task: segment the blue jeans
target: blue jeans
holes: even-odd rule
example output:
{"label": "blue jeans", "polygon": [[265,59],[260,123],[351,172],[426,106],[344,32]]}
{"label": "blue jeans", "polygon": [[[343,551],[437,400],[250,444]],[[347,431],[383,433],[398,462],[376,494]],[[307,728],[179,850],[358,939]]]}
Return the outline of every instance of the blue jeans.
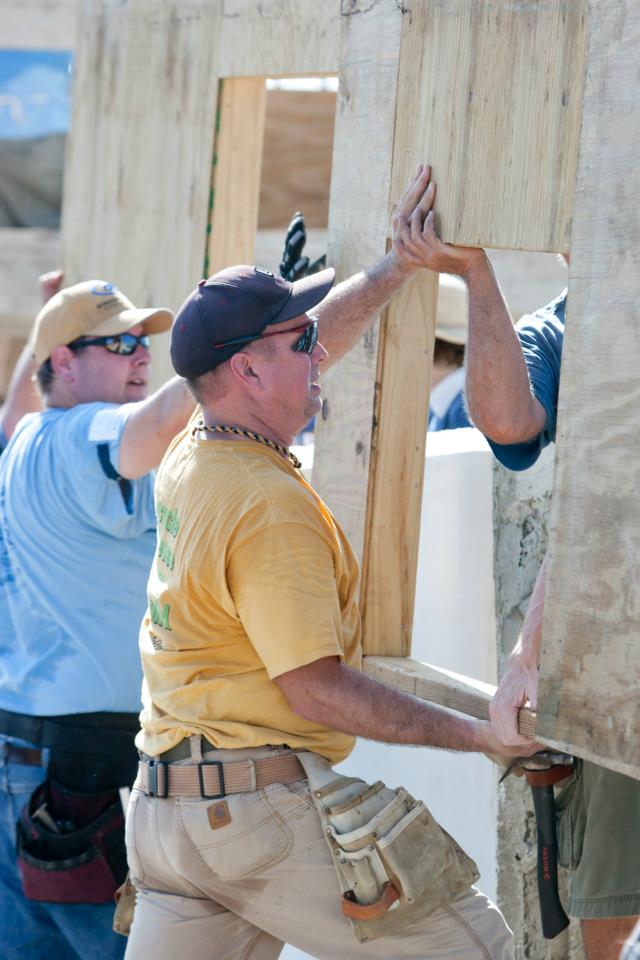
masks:
{"label": "blue jeans", "polygon": [[110,904],[100,905],[38,903],[24,898],[16,860],[16,823],[22,809],[37,786],[43,781],[46,771],[44,767],[28,766],[5,761],[6,744],[12,743],[18,746],[34,746],[28,743],[7,738],[0,734],[0,931],[0,960],[120,960],[124,954],[126,939],[112,931],[114,906]]}

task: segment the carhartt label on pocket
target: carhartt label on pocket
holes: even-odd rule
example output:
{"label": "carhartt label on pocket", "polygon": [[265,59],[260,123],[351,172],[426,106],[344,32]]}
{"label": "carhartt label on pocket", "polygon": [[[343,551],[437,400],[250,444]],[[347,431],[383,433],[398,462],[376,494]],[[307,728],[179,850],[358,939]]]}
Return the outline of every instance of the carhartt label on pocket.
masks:
{"label": "carhartt label on pocket", "polygon": [[207,814],[211,829],[216,829],[230,824],[232,819],[226,801],[220,801],[208,807]]}

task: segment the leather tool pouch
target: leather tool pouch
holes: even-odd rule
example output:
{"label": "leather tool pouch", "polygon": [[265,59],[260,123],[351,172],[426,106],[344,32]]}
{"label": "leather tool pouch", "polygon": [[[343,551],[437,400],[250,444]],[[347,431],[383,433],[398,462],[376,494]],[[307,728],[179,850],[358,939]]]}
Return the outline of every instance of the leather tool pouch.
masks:
{"label": "leather tool pouch", "polygon": [[[62,787],[54,781],[47,781],[36,790],[23,810],[17,825],[18,864],[25,896],[29,899],[42,902],[98,904],[112,902],[117,888],[124,880],[127,872],[124,839],[124,818],[118,791],[112,790],[100,793],[82,793]],[[46,805],[49,827],[37,814]]]}
{"label": "leather tool pouch", "polygon": [[298,753],[299,758],[305,770],[343,893],[342,912],[350,921],[358,941],[364,942],[396,932],[454,899],[478,879],[479,873],[475,864],[433,818],[424,804],[416,800],[403,788],[392,790],[379,781],[371,785],[359,779],[337,775],[323,758],[311,753]]}

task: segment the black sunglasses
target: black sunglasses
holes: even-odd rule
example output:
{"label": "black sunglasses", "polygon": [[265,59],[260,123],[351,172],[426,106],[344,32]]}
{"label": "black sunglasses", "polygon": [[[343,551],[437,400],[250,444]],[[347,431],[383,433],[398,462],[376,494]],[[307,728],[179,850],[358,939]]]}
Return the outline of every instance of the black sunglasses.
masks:
{"label": "black sunglasses", "polygon": [[302,352],[311,355],[318,341],[318,322],[316,318],[312,318],[307,323],[295,327],[282,330],[236,338],[215,345],[215,349],[219,349],[224,347],[246,343],[278,335],[301,332],[301,335],[292,346],[293,352]]}
{"label": "black sunglasses", "polygon": [[149,349],[150,343],[149,336],[145,335],[136,336],[130,333],[123,333],[123,334],[89,338],[74,341],[68,345],[69,349],[76,350],[92,345],[104,346],[110,352],[119,355],[129,356],[133,354],[139,345]]}

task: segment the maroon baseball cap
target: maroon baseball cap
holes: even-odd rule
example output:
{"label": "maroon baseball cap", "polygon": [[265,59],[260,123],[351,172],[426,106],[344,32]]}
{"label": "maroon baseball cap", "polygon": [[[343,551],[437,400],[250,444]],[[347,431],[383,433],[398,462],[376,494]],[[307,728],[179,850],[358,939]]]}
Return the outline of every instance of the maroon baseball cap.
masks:
{"label": "maroon baseball cap", "polygon": [[223,270],[200,282],[178,311],[172,327],[170,353],[174,368],[179,375],[188,378],[200,376],[228,359],[235,353],[243,349],[245,343],[226,345],[228,341],[239,338],[257,336],[270,324],[276,324],[301,315],[320,303],[327,295],[334,281],[335,271],[331,268],[293,282],[287,281],[268,270],[248,265],[238,265]]}

